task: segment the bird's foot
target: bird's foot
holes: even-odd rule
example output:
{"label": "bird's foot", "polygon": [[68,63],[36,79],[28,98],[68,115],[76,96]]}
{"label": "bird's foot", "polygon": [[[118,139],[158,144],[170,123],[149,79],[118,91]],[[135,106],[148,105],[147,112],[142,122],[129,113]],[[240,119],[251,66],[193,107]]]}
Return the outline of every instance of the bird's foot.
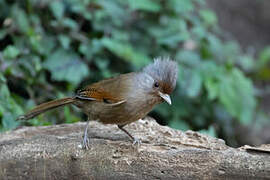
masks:
{"label": "bird's foot", "polygon": [[141,144],[143,142],[138,138],[133,138],[133,143],[132,144],[133,146],[137,145],[138,148]]}
{"label": "bird's foot", "polygon": [[90,142],[89,144],[90,141],[88,137],[86,136],[83,137],[82,145],[82,149],[86,149],[86,150],[90,149]]}

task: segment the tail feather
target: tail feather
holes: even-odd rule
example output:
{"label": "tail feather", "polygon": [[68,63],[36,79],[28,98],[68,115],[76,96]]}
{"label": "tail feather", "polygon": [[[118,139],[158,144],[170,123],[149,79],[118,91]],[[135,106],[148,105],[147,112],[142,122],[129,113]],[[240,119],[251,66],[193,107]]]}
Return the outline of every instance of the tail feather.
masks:
{"label": "tail feather", "polygon": [[51,101],[44,103],[41,104],[37,106],[33,109],[24,115],[19,116],[17,119],[18,120],[27,120],[35,117],[42,113],[55,108],[69,104],[75,102],[73,101],[77,101],[73,98],[69,97],[65,98],[64,98]]}

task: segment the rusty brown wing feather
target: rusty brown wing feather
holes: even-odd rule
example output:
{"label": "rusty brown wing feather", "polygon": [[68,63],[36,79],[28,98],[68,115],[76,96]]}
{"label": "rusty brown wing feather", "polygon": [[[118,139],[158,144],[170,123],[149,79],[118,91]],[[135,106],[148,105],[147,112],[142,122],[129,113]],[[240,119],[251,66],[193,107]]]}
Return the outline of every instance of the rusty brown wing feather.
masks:
{"label": "rusty brown wing feather", "polygon": [[106,79],[96,83],[90,85],[81,90],[77,92],[76,98],[84,100],[90,100],[103,102],[111,104],[115,103],[124,102],[126,101],[124,97],[126,97],[124,94],[128,92],[127,88],[130,88],[130,83],[132,83],[132,77],[131,79],[133,73],[127,73],[129,74],[124,74],[117,77]]}

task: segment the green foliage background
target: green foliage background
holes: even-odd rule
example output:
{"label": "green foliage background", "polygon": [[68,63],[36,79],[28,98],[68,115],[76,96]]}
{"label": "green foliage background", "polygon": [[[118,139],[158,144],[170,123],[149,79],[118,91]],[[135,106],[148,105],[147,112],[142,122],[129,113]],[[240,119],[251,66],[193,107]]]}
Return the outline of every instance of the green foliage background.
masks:
{"label": "green foliage background", "polygon": [[[7,0],[1,0],[0,5],[0,126],[1,131],[15,128],[20,124],[14,120],[17,116],[29,110],[35,105],[48,100],[73,95],[76,90],[85,85],[121,73],[139,70],[145,65],[149,64],[155,56],[169,56],[178,62],[180,71],[177,88],[173,95],[173,105],[169,106],[164,103],[156,108],[151,114],[158,119],[160,123],[182,130],[190,129],[203,131],[214,136],[225,138],[229,144],[236,145],[237,143],[234,138],[234,127],[235,123],[246,124],[251,124],[257,115],[257,100],[252,80],[246,76],[252,74],[263,68],[270,56],[270,50],[266,48],[258,58],[259,63],[255,64],[252,56],[243,53],[236,42],[222,40],[222,32],[217,25],[217,18],[214,12],[206,8],[204,0],[113,0],[27,0],[23,1]],[[65,107],[64,110],[53,111],[29,121],[29,125],[45,125],[59,123],[70,123],[78,121],[84,118],[75,107]]]}

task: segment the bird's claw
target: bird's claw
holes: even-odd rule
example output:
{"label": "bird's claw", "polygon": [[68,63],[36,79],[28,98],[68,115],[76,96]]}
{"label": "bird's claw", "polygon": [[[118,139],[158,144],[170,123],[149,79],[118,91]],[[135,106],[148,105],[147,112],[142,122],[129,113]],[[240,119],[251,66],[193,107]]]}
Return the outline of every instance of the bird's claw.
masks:
{"label": "bird's claw", "polygon": [[82,149],[86,149],[86,150],[90,149],[90,142],[88,137],[86,136],[84,136],[83,139],[82,145]]}
{"label": "bird's claw", "polygon": [[140,139],[138,138],[134,138],[132,145],[134,146],[137,145],[139,147],[141,144],[142,143]]}

